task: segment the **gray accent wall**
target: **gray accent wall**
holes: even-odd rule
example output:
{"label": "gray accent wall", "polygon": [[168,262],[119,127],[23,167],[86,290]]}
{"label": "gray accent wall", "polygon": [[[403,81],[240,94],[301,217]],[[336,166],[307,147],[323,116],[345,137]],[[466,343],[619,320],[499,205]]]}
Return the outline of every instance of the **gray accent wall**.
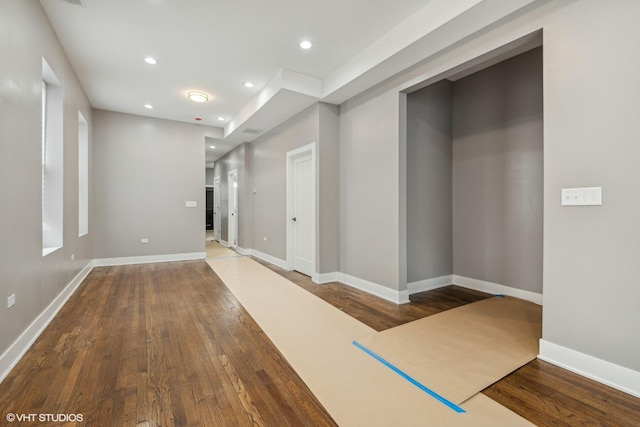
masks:
{"label": "gray accent wall", "polygon": [[543,158],[542,48],[537,48],[456,81],[453,85],[453,256],[454,274],[542,294]]}
{"label": "gray accent wall", "polygon": [[[93,258],[92,245],[97,227],[93,213],[94,194],[90,191],[89,234],[78,238],[78,111],[83,114],[89,125],[89,171],[93,168],[91,160],[94,122],[90,105],[39,3],[35,1],[3,0],[0,4],[0,197],[2,203],[0,210],[0,353],[1,356]],[[46,256],[42,257],[41,92],[43,56],[52,69],[63,87],[63,216],[63,247]],[[7,310],[7,298],[13,293],[16,297],[16,304]],[[90,176],[89,189],[94,185]]]}
{"label": "gray accent wall", "polygon": [[452,132],[453,122],[452,118],[453,86],[451,82],[444,80],[407,95],[407,158],[406,162],[407,186],[407,279],[408,283],[453,274],[452,195]]}
{"label": "gray accent wall", "polygon": [[[96,203],[94,253],[95,259],[204,252],[205,248],[205,199],[204,140],[207,128],[203,126],[94,109],[94,186]],[[185,201],[197,201],[197,208],[185,208]],[[149,243],[141,244],[141,238],[149,238]]]}

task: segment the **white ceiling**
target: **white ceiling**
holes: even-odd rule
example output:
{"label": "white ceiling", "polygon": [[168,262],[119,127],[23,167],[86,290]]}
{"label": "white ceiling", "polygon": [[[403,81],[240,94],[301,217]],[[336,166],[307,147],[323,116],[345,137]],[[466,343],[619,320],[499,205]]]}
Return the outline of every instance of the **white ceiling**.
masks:
{"label": "white ceiling", "polygon": [[[473,14],[474,26],[489,24],[477,20],[498,3],[505,3],[504,9],[517,9],[530,0],[271,0],[40,0],[42,5],[93,107],[108,110],[211,126],[206,143],[208,162],[215,160],[235,146],[258,136],[242,132],[247,128],[267,131],[304,108],[320,100],[337,104],[426,57],[424,51],[407,55],[411,48],[420,48],[419,41],[429,42],[428,35],[456,19]],[[209,94],[209,101],[203,104],[192,103],[185,96],[192,89]],[[314,43],[310,50],[300,49],[299,44],[304,38]],[[144,63],[145,56],[157,58],[157,66]],[[249,90],[241,84],[247,80],[256,84]],[[154,110],[144,109],[146,103],[153,104]],[[495,4],[490,8],[481,6],[488,1]],[[196,123],[195,116],[203,117]]]}

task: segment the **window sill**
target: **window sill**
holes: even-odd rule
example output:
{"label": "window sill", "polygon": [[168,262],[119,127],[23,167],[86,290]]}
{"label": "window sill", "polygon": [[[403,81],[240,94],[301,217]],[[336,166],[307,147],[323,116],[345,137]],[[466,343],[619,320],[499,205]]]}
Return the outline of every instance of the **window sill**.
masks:
{"label": "window sill", "polygon": [[47,247],[43,248],[43,254],[42,256],[44,257],[56,251],[62,247],[63,246],[58,246],[60,247]]}

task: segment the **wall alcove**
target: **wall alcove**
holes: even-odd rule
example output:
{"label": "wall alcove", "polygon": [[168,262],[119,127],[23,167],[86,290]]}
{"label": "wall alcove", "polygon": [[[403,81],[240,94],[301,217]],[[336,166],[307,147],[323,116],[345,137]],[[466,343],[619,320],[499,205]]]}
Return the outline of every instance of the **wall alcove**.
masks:
{"label": "wall alcove", "polygon": [[459,285],[496,284],[535,295],[542,295],[543,179],[543,106],[542,47],[538,46],[497,63],[441,80],[407,94],[407,168],[407,280],[410,294],[425,289],[439,280],[448,280]]}

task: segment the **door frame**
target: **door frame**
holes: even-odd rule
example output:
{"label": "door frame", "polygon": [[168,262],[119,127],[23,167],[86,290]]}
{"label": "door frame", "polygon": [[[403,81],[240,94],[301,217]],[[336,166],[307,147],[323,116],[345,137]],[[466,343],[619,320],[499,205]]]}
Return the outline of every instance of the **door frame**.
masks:
{"label": "door frame", "polygon": [[[221,180],[220,176],[215,176],[214,179],[213,189],[214,189],[214,226],[214,241],[215,239],[219,244],[221,240],[221,229],[222,225],[221,208]],[[218,194],[218,206],[216,206],[216,187]]]}
{"label": "door frame", "polygon": [[[238,193],[239,195],[238,186],[238,169],[233,169],[227,173],[228,182],[228,192],[227,196],[228,214],[228,230],[227,243],[230,248],[234,248],[238,246],[239,234],[239,208]],[[235,205],[235,214],[234,214],[231,202],[231,194],[234,193]],[[234,182],[236,185],[232,185],[232,177],[236,177]],[[235,239],[234,243],[231,232],[233,230]]]}
{"label": "door frame", "polygon": [[312,234],[312,277],[317,275],[317,264],[316,260],[317,252],[317,241],[318,221],[317,204],[318,185],[316,147],[316,143],[313,142],[304,146],[286,153],[286,182],[287,186],[286,207],[286,265],[289,271],[294,269],[294,240],[293,223],[292,219],[294,214],[294,196],[293,173],[294,161],[299,157],[310,154],[312,166],[312,216],[311,224],[314,224],[314,231]]}

